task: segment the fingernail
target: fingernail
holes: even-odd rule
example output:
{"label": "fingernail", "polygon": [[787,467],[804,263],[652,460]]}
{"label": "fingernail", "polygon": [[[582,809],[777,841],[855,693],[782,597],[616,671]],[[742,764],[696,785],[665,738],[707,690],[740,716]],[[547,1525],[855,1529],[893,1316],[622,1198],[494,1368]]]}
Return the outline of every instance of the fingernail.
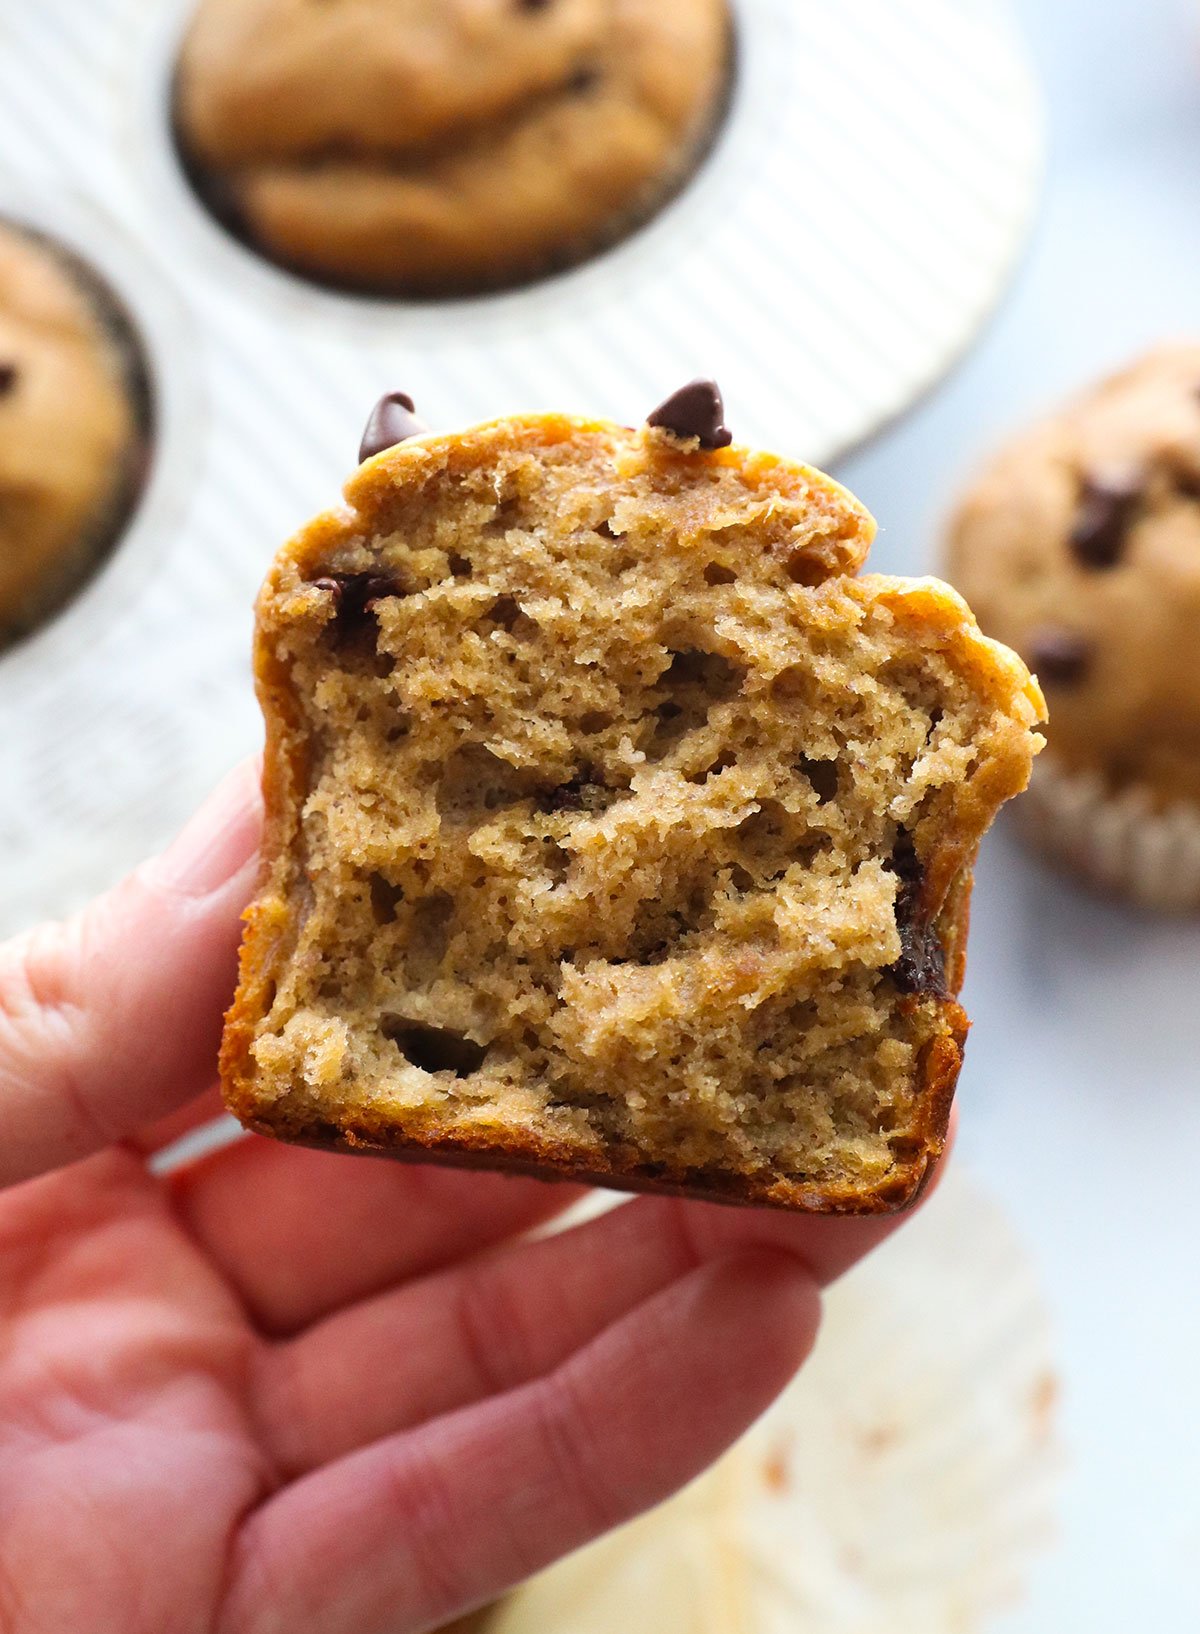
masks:
{"label": "fingernail", "polygon": [[193,816],[170,846],[149,865],[156,878],[171,889],[197,897],[210,895],[239,873],[257,853],[261,835],[261,798],[256,764],[247,760],[230,774]]}

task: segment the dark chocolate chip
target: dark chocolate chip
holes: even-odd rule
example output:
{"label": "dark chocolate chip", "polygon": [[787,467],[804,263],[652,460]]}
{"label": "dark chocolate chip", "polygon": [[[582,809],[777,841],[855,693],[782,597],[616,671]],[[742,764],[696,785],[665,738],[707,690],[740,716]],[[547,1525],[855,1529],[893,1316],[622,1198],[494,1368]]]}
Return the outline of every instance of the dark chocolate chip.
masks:
{"label": "dark chocolate chip", "polygon": [[946,993],[944,951],[936,931],[921,900],[924,881],[924,870],[910,834],[901,828],[888,867],[900,881],[895,904],[896,923],[901,945],[900,957],[888,970],[901,992],[911,995],[944,997]]}
{"label": "dark chocolate chip", "polygon": [[333,597],[336,617],[339,624],[347,628],[361,623],[373,610],[377,600],[405,594],[403,587],[394,580],[384,576],[363,572],[325,577],[313,581],[314,587],[325,591]]}
{"label": "dark chocolate chip", "polygon": [[702,448],[711,450],[726,447],[732,442],[732,434],[724,425],[724,405],[722,395],[716,382],[710,379],[695,379],[671,395],[650,414],[647,423],[682,439],[698,439]]}
{"label": "dark chocolate chip", "polygon": [[578,775],[567,782],[548,791],[539,802],[543,810],[553,813],[565,811],[584,812],[597,812],[603,810],[611,801],[611,793],[606,787],[583,775]]}
{"label": "dark chocolate chip", "polygon": [[889,969],[899,990],[909,995],[945,997],[946,993],[944,953],[933,925],[899,917],[897,921],[901,944],[901,956]]}
{"label": "dark chocolate chip", "polygon": [[405,392],[395,391],[384,395],[375,406],[368,420],[360,446],[359,459],[361,463],[386,450],[427,431],[429,427],[414,414],[414,400]]}
{"label": "dark chocolate chip", "polygon": [[534,13],[548,10],[553,0],[516,0],[517,9],[529,13]]}
{"label": "dark chocolate chip", "polygon": [[4,396],[13,390],[19,377],[18,367],[12,362],[2,361],[0,365],[0,397]]}
{"label": "dark chocolate chip", "polygon": [[568,83],[568,90],[574,95],[583,95],[591,91],[600,83],[601,75],[597,68],[589,66],[581,66],[572,76]]}
{"label": "dark chocolate chip", "polygon": [[1120,562],[1131,525],[1144,493],[1144,479],[1139,472],[1086,476],[1081,492],[1080,505],[1069,543],[1074,555],[1083,566],[1097,570],[1111,569]]}
{"label": "dark chocolate chip", "polygon": [[1076,632],[1064,628],[1046,627],[1034,632],[1028,643],[1028,661],[1040,680],[1049,685],[1073,685],[1079,683],[1087,674],[1092,650],[1088,640]]}

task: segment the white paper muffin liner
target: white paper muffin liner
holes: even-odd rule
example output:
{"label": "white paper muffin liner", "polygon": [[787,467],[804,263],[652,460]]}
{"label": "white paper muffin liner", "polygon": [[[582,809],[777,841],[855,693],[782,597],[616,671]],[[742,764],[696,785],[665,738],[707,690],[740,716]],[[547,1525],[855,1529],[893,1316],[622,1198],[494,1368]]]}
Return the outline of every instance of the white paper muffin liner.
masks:
{"label": "white paper muffin liner", "polygon": [[994,1612],[1017,1601],[1031,1558],[1054,1538],[1061,1457],[1055,1427],[1057,1380],[1048,1318],[1028,1259],[999,1206],[958,1172],[951,1172],[928,1205],[887,1246],[828,1292],[819,1345],[792,1387],[725,1459],[678,1498],[539,1576],[481,1619],[485,1634],[807,1634],[969,1634]]}
{"label": "white paper muffin liner", "polygon": [[524,290],[460,302],[361,301],[302,283],[226,235],[191,193],[170,144],[170,82],[178,41],[196,0],[40,0],[5,7],[0,65],[0,214],[11,193],[31,201],[30,219],[52,233],[62,216],[70,244],[107,276],[146,338],[162,413],[153,491],[103,581],[39,639],[0,658],[0,934],[73,907],[165,839],[227,768],[261,740],[249,669],[252,599],[273,551],[309,516],[337,499],[371,403],[387,388],[410,390],[429,424],[447,428],[515,410],[560,409],[634,422],[677,385],[700,372],[720,378],[737,439],[824,464],[910,404],[963,351],[1003,290],[1033,214],[1043,158],[1041,102],[1005,0],[735,0],[740,65],[729,120],[691,184],[647,226],[592,262]]}
{"label": "white paper muffin liner", "polygon": [[1065,769],[1045,752],[1035,763],[1031,787],[1013,807],[1014,820],[1029,843],[1096,888],[1120,896],[1146,909],[1183,914],[1200,910],[1200,808],[1181,801],[1163,808],[1148,789],[1134,786],[1113,794],[1099,774]]}

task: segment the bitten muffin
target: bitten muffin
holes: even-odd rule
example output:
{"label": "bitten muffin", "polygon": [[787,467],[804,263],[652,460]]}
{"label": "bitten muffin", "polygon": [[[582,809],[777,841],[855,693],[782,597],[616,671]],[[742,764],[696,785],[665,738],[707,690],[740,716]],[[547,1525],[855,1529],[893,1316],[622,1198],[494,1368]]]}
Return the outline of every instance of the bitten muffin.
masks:
{"label": "bitten muffin", "polygon": [[370,292],[421,295],[454,294],[514,284],[585,257],[645,219],[689,177],[720,122],[731,74],[731,27],[726,0],[691,0],[684,6],[641,0],[343,0],[339,5],[313,5],[310,0],[202,0],[182,48],[177,77],[176,122],[181,149],[198,187],[221,216],[267,256],[317,280]]}
{"label": "bitten muffin", "polygon": [[[1161,906],[1200,906],[1200,548],[1200,345],[1173,345],[1156,350],[1017,437],[997,454],[966,494],[949,527],[947,569],[989,631],[1021,652],[1045,688],[1052,710],[1049,749],[1034,785],[1051,803],[1042,817],[1038,798],[1021,807],[1046,845],[1094,879]],[[1169,816],[1172,839],[1161,826]]]}
{"label": "bitten muffin", "polygon": [[113,538],[131,500],[142,456],[141,431],[121,345],[84,276],[64,253],[32,234],[0,223],[0,648],[29,631],[74,593]]}
{"label": "bitten muffin", "polygon": [[1023,664],[980,634],[965,603],[938,581],[858,576],[874,527],[856,500],[818,471],[727,444],[714,389],[694,384],[637,430],[556,415],[513,417],[453,435],[420,435],[367,461],[347,485],[344,505],[310,524],[277,557],[258,602],[256,674],[267,725],[265,874],[249,920],[221,1061],[228,1105],[248,1127],[303,1143],[524,1170],[794,1209],[875,1211],[910,1200],[941,1151],[967,1023],[959,1005],[972,858],[999,804],[1026,785],[1043,704]]}

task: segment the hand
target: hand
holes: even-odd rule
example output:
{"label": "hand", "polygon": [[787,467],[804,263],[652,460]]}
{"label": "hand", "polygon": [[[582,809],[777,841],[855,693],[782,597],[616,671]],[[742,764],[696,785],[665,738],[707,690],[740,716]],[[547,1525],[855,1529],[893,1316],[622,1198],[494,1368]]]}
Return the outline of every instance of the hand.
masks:
{"label": "hand", "polygon": [[816,1220],[645,1198],[559,1236],[527,1237],[579,1194],[571,1187],[314,1153],[251,1137],[164,1179],[147,1161],[168,1142],[220,1109],[212,1079],[222,1011],[232,995],[239,915],[253,887],[260,814],[250,768],[234,776],[170,849],[69,925],[45,927],[0,949],[0,1516],[0,1626],[9,1634],[417,1634],[470,1608],[672,1492],[713,1460],[766,1406],[811,1348],[818,1323],[818,1289],[885,1235],[888,1222]]}

